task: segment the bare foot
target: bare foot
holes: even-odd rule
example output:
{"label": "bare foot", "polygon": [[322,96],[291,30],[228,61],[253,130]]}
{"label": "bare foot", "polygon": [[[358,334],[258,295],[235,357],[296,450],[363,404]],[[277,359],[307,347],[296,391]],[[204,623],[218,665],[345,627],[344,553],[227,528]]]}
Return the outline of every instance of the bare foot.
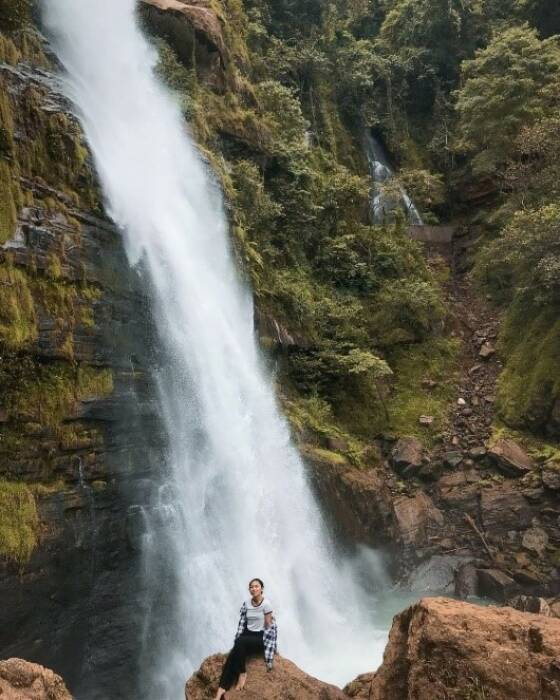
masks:
{"label": "bare foot", "polygon": [[246,673],[242,673],[239,677],[237,687],[236,685],[236,690],[243,690],[245,686],[247,678],[247,674]]}
{"label": "bare foot", "polygon": [[215,700],[219,700],[225,695],[226,691],[225,689],[221,688],[219,688],[214,699]]}

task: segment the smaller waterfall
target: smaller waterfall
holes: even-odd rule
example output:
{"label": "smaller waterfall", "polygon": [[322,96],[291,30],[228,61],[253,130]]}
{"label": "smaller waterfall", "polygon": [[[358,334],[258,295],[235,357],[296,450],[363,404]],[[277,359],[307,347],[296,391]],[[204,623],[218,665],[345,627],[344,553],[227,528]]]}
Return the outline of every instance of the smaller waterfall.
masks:
{"label": "smaller waterfall", "polygon": [[418,210],[405,190],[396,178],[394,173],[389,164],[388,158],[381,144],[369,130],[366,134],[366,148],[373,185],[371,201],[371,207],[374,224],[382,224],[394,219],[395,212],[401,209],[408,218],[410,225],[415,226],[423,226],[423,220]]}

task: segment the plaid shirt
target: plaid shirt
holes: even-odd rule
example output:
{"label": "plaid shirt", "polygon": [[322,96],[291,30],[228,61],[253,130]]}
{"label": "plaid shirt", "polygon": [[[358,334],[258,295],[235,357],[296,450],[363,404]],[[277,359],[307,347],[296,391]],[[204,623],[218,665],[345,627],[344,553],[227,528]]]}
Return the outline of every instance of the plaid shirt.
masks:
{"label": "plaid shirt", "polygon": [[[264,657],[268,669],[271,670],[272,668],[274,656],[277,652],[277,626],[273,617],[272,625],[264,629],[263,635],[264,651]],[[247,609],[245,601],[240,610],[240,617],[237,632],[235,636],[235,640],[245,631],[247,623]]]}

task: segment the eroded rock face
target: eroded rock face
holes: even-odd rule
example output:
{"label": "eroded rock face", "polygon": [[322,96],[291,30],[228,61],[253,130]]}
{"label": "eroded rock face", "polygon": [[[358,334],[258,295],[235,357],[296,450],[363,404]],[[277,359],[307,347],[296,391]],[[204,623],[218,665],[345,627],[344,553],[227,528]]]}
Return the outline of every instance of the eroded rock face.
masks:
{"label": "eroded rock face", "polygon": [[[247,682],[244,691],[228,691],[227,698],[243,700],[318,700],[343,700],[348,697],[339,688],[322,682],[306,674],[291,662],[280,657],[276,657],[273,670],[267,673],[263,658],[250,659],[247,665]],[[206,659],[198,670],[186,684],[185,693],[186,700],[208,700],[213,697],[217,689],[225,655],[217,654]]]}
{"label": "eroded rock face", "polygon": [[61,677],[57,675],[52,671],[42,666],[14,658],[0,662],[0,697],[4,700],[72,700],[72,697],[68,691]]}
{"label": "eroded rock face", "polygon": [[364,694],[353,696],[378,700],[444,700],[451,698],[483,697],[498,700],[551,700],[560,697],[560,620],[524,613],[508,608],[487,608],[441,598],[422,600],[395,618],[382,665],[376,674],[369,689],[364,688]]}
{"label": "eroded rock face", "polygon": [[195,30],[201,34],[224,56],[226,51],[225,46],[220,19],[212,8],[209,0],[143,0],[143,2],[154,7],[163,12],[179,15],[191,25]]}

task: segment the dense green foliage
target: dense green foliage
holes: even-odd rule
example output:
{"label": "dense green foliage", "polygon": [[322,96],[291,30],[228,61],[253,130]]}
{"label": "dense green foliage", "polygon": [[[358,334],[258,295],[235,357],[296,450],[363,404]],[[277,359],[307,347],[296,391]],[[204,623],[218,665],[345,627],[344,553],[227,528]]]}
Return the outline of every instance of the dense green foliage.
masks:
{"label": "dense green foliage", "polygon": [[[560,11],[555,0],[272,0],[246,0],[242,3],[222,0],[222,17],[245,28],[235,43],[238,59],[229,67],[225,92],[207,86],[200,67],[177,57],[168,44],[161,44],[163,70],[171,85],[181,92],[186,115],[215,169],[220,171],[231,213],[240,257],[253,282],[260,308],[306,340],[288,357],[282,382],[300,396],[316,397],[333,405],[335,416],[358,430],[357,412],[367,416],[369,430],[394,425],[410,430],[415,421],[395,418],[386,406],[396,395],[412,406],[398,375],[423,362],[423,349],[433,342],[445,313],[436,282],[398,223],[394,230],[372,227],[368,219],[368,181],[362,141],[363,129],[374,128],[400,164],[399,178],[387,187],[406,186],[429,221],[443,218],[478,227],[480,242],[474,271],[483,291],[509,309],[502,345],[506,367],[500,384],[499,409],[509,423],[543,431],[559,395],[560,353],[544,352],[550,381],[542,382],[543,371],[533,371],[528,402],[520,395],[527,370],[519,358],[534,355],[539,339],[548,347],[549,324],[535,321],[531,344],[524,333],[526,316],[551,319],[560,310],[558,249],[560,160],[560,39]],[[492,193],[483,206],[465,207],[463,188],[477,189],[478,184]],[[442,367],[453,367],[448,351],[435,353]],[[528,405],[545,405],[536,420]]]}
{"label": "dense green foliage", "polygon": [[[387,399],[394,379],[389,357],[392,347],[415,345],[433,335],[445,314],[439,286],[427,267],[420,247],[409,239],[403,221],[386,228],[370,225],[370,183],[363,145],[365,125],[360,115],[372,93],[372,63],[377,60],[368,39],[358,38],[375,24],[369,1],[329,3],[322,0],[273,2],[252,0],[244,3],[246,35],[237,38],[237,51],[244,57],[227,70],[225,91],[207,84],[203,67],[178,55],[174,41],[160,42],[160,71],[172,88],[180,93],[181,104],[205,155],[219,175],[229,206],[236,247],[243,268],[251,280],[261,315],[274,318],[298,340],[279,360],[281,387],[289,403],[299,406],[298,417],[307,416],[309,430],[322,438],[309,407],[319,405],[331,412],[331,436],[337,422],[347,431],[369,436],[388,427]],[[442,181],[431,172],[410,169],[405,176],[424,208],[442,200]],[[233,4],[222,3],[226,23]],[[241,9],[235,2],[236,17]]]}

